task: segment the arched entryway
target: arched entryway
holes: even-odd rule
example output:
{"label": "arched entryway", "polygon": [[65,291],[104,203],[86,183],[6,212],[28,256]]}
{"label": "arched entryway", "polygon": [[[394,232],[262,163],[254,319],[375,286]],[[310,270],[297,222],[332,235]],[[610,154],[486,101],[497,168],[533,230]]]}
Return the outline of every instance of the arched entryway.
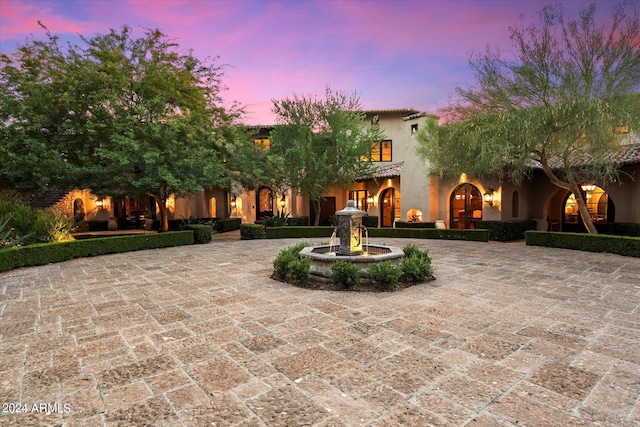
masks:
{"label": "arched entryway", "polygon": [[393,227],[395,221],[398,216],[396,211],[399,211],[399,193],[393,188],[388,188],[381,192],[379,201],[381,221],[381,227]]}
{"label": "arched entryway", "polygon": [[[593,185],[594,189],[588,188],[583,194],[586,201],[586,206],[590,214],[592,221],[596,226],[606,224],[615,220],[615,206],[612,199],[609,196],[602,188]],[[571,232],[582,232],[586,231],[573,193],[567,191],[563,199],[562,208],[562,231]]]}
{"label": "arched entryway", "polygon": [[263,186],[257,189],[256,196],[257,218],[258,219],[265,217],[271,217],[274,215],[273,208],[273,192],[269,187]]}
{"label": "arched entryway", "polygon": [[464,183],[457,186],[450,195],[450,228],[455,229],[464,229],[475,228],[475,224],[482,219],[482,196],[480,191],[475,185],[468,183]]}

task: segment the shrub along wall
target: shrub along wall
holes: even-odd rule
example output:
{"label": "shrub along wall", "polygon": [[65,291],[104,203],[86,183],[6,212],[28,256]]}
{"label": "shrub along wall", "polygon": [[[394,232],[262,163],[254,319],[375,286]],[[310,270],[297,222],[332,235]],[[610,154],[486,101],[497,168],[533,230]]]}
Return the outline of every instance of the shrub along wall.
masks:
{"label": "shrub along wall", "polygon": [[[435,223],[436,222],[414,222],[400,221],[396,221],[396,228],[427,228],[434,229],[436,228]],[[478,227],[481,228],[485,228],[483,227]]]}
{"label": "shrub along wall", "polygon": [[526,231],[525,236],[526,245],[530,245],[579,250],[593,252],[603,252],[636,257],[640,257],[640,237],[633,237],[595,234],[575,233],[545,232],[540,231]]}
{"label": "shrub along wall", "polygon": [[194,231],[188,231],[172,232],[125,236],[119,236],[63,242],[37,244],[0,250],[0,271],[5,271],[26,266],[42,265],[55,262],[59,262],[76,258],[83,257],[148,249],[194,244]]}
{"label": "shrub along wall", "polygon": [[535,230],[537,226],[537,222],[534,220],[529,220],[525,221],[478,221],[476,225],[479,229],[489,229],[489,239],[497,241],[511,241],[524,239],[526,230]]}
{"label": "shrub along wall", "polygon": [[210,225],[196,224],[190,224],[185,226],[185,230],[192,230],[194,233],[194,243],[203,244],[211,242],[212,238],[212,229]]}
{"label": "shrub along wall", "polygon": [[230,231],[240,229],[240,227],[242,222],[241,218],[227,218],[223,219],[216,220],[216,230],[221,233]]}

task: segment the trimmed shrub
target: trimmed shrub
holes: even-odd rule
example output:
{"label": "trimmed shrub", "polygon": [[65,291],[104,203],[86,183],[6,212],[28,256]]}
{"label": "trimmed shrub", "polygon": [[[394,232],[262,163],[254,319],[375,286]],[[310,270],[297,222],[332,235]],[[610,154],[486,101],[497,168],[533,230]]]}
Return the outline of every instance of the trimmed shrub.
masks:
{"label": "trimmed shrub", "polygon": [[558,248],[579,250],[593,252],[604,252],[627,256],[640,257],[640,237],[635,237],[593,234],[532,231],[525,232],[525,240],[527,245],[541,246]]}
{"label": "trimmed shrub", "polygon": [[240,228],[241,240],[246,240],[261,239],[265,238],[265,226],[261,224],[255,223],[257,224],[241,224]]}
{"label": "trimmed shrub", "polygon": [[97,239],[73,240],[75,241],[36,244],[0,250],[0,271],[5,271],[20,267],[40,265],[82,257],[149,249],[194,244],[194,231],[184,231],[125,236],[116,236]]}
{"label": "trimmed shrub", "polygon": [[361,279],[359,267],[355,264],[344,260],[340,260],[332,264],[331,269],[331,280],[336,284],[345,288],[351,288],[359,284]]}
{"label": "trimmed shrub", "polygon": [[433,270],[430,257],[421,255],[412,256],[403,258],[400,264],[400,269],[402,273],[402,280],[409,282],[421,282],[432,276]]}
{"label": "trimmed shrub", "polygon": [[265,234],[267,239],[292,238],[329,238],[334,231],[334,227],[328,226],[320,226],[316,227],[312,226],[287,226],[285,227],[269,227],[265,229]]}
{"label": "trimmed shrub", "polygon": [[478,229],[435,229],[413,228],[379,228],[369,230],[369,237],[404,238],[431,239],[460,240],[484,242],[488,242],[489,238],[489,231]]}
{"label": "trimmed shrub", "polygon": [[212,229],[210,225],[194,224],[189,224],[185,226],[185,230],[192,230],[194,233],[194,242],[197,244],[203,244],[210,243],[212,239]]}
{"label": "trimmed shrub", "polygon": [[288,218],[288,220],[287,225],[292,226],[309,226],[309,220],[310,220],[309,216],[302,216],[298,217]]}
{"label": "trimmed shrub", "polygon": [[615,223],[609,223],[607,228],[608,228],[607,234],[625,236],[640,237],[640,224],[636,223],[619,223],[613,222]]}
{"label": "trimmed shrub", "polygon": [[310,269],[311,261],[309,258],[297,258],[289,263],[288,268],[289,272],[289,276],[293,281],[301,283],[307,282],[309,278]]}
{"label": "trimmed shrub", "polygon": [[436,222],[414,222],[400,221],[396,221],[396,228],[425,228],[434,229],[436,228],[435,223]]}
{"label": "trimmed shrub", "polygon": [[362,217],[362,225],[363,225],[368,228],[378,228],[379,216],[367,215]]}
{"label": "trimmed shrub", "polygon": [[277,255],[273,262],[274,271],[277,276],[283,279],[290,273],[290,263],[298,259],[298,255],[301,250],[308,245],[303,242],[297,244],[283,250]]}
{"label": "trimmed shrub", "polygon": [[397,286],[402,275],[402,271],[399,266],[387,261],[372,264],[369,268],[369,272],[371,283],[381,290],[388,290]]}
{"label": "trimmed shrub", "polygon": [[537,226],[537,222],[534,220],[528,220],[524,221],[478,221],[476,225],[479,229],[489,229],[489,239],[496,241],[511,241],[524,239],[525,232],[529,230],[535,230]]}
{"label": "trimmed shrub", "polygon": [[242,222],[241,218],[227,218],[223,219],[216,220],[216,230],[220,233],[226,232],[234,230],[240,229]]}

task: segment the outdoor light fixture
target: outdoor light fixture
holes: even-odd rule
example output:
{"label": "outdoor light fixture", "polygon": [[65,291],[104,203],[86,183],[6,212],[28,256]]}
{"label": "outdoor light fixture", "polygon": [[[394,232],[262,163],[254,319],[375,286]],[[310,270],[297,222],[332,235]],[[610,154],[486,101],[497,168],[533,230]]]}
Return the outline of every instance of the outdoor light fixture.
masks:
{"label": "outdoor light fixture", "polygon": [[235,194],[231,200],[231,208],[234,209],[236,208],[236,197]]}
{"label": "outdoor light fixture", "polygon": [[586,192],[587,193],[593,192],[595,190],[596,186],[593,184],[582,184],[581,186],[582,190]]}
{"label": "outdoor light fixture", "polygon": [[281,199],[279,203],[281,209],[285,209],[284,208],[286,204],[286,198],[284,194],[283,194]]}
{"label": "outdoor light fixture", "polygon": [[96,200],[95,204],[97,208],[102,209],[104,205],[104,200],[101,198]]}
{"label": "outdoor light fixture", "polygon": [[374,197],[371,195],[370,194],[367,198],[367,205],[368,207],[372,207],[374,204]]}
{"label": "outdoor light fixture", "polygon": [[494,190],[490,188],[484,193],[483,198],[484,201],[487,205],[492,206],[493,206],[494,196]]}

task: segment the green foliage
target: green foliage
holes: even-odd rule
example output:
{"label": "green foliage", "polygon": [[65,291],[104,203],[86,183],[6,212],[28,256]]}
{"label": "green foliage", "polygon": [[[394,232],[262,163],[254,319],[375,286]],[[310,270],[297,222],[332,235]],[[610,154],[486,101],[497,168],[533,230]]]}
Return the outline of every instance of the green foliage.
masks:
{"label": "green foliage", "polygon": [[431,276],[433,274],[433,270],[428,250],[421,250],[417,245],[411,244],[406,246],[402,249],[406,256],[402,260],[400,266],[403,276],[403,280],[411,282],[420,282]]}
{"label": "green foliage", "polygon": [[280,227],[285,226],[288,224],[290,212],[289,214],[279,210],[276,215],[269,217],[262,218],[262,223],[267,227]]}
{"label": "green foliage", "polygon": [[286,278],[290,271],[290,264],[298,259],[298,255],[301,250],[307,245],[304,243],[299,243],[283,250],[277,255],[273,262],[274,271],[277,276],[281,278]]}
{"label": "green foliage", "polygon": [[607,234],[626,236],[640,237],[640,224],[636,223],[621,223],[615,222],[613,223],[609,223],[607,229]]}
{"label": "green foliage", "polygon": [[177,232],[158,233],[130,236],[119,236],[51,243],[43,243],[5,249],[0,249],[0,272],[27,266],[41,265],[83,257],[148,249],[194,244],[194,231]]}
{"label": "green foliage", "polygon": [[309,222],[310,220],[309,216],[299,216],[301,217],[296,217],[288,218],[287,225],[294,226],[310,226]]}
{"label": "green foliage", "polygon": [[368,228],[377,228],[378,226],[379,217],[377,216],[371,215],[367,215],[362,217],[362,225]]}
{"label": "green foliage", "polygon": [[596,18],[596,4],[585,7],[576,19],[565,19],[561,5],[542,7],[539,23],[509,28],[515,51],[503,57],[500,52],[488,48],[470,58],[470,65],[478,82],[469,88],[456,88],[457,97],[442,114],[449,122],[443,126],[428,125],[418,132],[419,151],[429,162],[433,175],[458,177],[461,172],[479,177],[506,178],[516,183],[527,177],[534,165],[541,167],[554,185],[573,192],[587,229],[596,232],[577,184],[587,182],[602,186],[617,179],[619,168],[610,155],[626,137],[615,133],[618,126],[627,125],[632,129],[640,128],[640,97],[637,93],[640,82],[640,17],[638,8],[627,3],[613,5],[610,20],[603,22]]}
{"label": "green foliage", "polygon": [[211,59],[201,60],[179,46],[159,30],[147,29],[141,37],[135,39],[129,26],[105,34],[82,38],[81,45],[59,46],[58,38],[45,29],[47,40],[29,42],[10,54],[1,56],[0,79],[0,159],[0,185],[24,190],[39,189],[46,186],[90,188],[95,194],[151,194],[158,203],[163,231],[167,229],[166,199],[172,194],[179,197],[217,185],[227,185],[230,176],[224,157],[229,146],[244,143],[241,139],[229,141],[237,136],[232,130],[239,112],[220,108],[222,69]]}
{"label": "green foliage", "polygon": [[69,241],[74,239],[72,233],[75,226],[75,222],[73,218],[68,215],[61,209],[53,207],[42,210],[36,210],[36,219],[32,226],[32,235],[27,241],[40,243]]}
{"label": "green foliage", "polygon": [[326,226],[320,226],[316,227],[310,226],[287,226],[285,227],[269,227],[265,229],[266,238],[270,239],[275,238],[329,238],[334,230],[334,227]]}
{"label": "green foliage", "polygon": [[290,278],[294,281],[299,283],[303,283],[307,282],[309,278],[311,261],[309,258],[299,258],[290,262],[288,266],[289,274]]}
{"label": "green foliage", "polygon": [[260,239],[265,238],[265,229],[264,225],[260,224],[241,224],[240,229],[241,236],[241,240],[247,240]]}
{"label": "green foliage", "polygon": [[341,92],[334,92],[327,86],[324,100],[313,96],[294,95],[290,98],[274,100],[272,109],[281,125],[276,127],[271,134],[271,147],[269,155],[281,159],[279,168],[273,169],[271,181],[277,187],[295,188],[298,192],[309,196],[315,212],[317,226],[320,215],[320,202],[330,187],[339,187],[352,183],[354,176],[365,176],[371,172],[371,162],[363,162],[360,158],[370,156],[372,142],[385,139],[377,124],[369,127],[362,127],[366,116],[362,109],[357,94],[348,96]]}
{"label": "green foliage", "polygon": [[377,228],[375,229],[369,229],[369,237],[405,238],[431,239],[460,240],[484,242],[488,242],[489,238],[489,231],[476,229],[433,229],[411,228]]}
{"label": "green foliage", "polygon": [[0,216],[0,248],[7,248],[19,245],[27,238],[30,236],[28,235],[17,237],[15,235],[15,231],[13,228],[7,227],[9,219],[3,220]]}
{"label": "green foliage", "polygon": [[633,257],[640,257],[640,237],[615,236],[611,235],[598,235],[579,233],[568,233],[533,231],[527,231],[525,234],[525,240],[527,245],[579,250],[593,252],[604,252]]}
{"label": "green foliage", "polygon": [[402,275],[402,271],[398,265],[394,264],[387,260],[382,262],[372,264],[369,268],[369,272],[371,283],[381,290],[389,290],[397,286]]}
{"label": "green foliage", "polygon": [[476,227],[480,229],[489,229],[489,239],[497,241],[511,241],[524,239],[525,232],[528,230],[535,230],[537,226],[537,222],[534,220],[529,220],[525,221],[478,221]]}
{"label": "green foliage", "polygon": [[203,244],[210,243],[212,239],[212,229],[210,225],[196,224],[187,224],[184,229],[187,230],[192,230],[194,233],[194,242],[197,244]]}
{"label": "green foliage", "polygon": [[435,226],[435,222],[412,222],[400,221],[396,221],[394,225],[398,228],[436,228]]}
{"label": "green foliage", "polygon": [[242,222],[241,218],[227,218],[223,219],[216,220],[216,230],[220,233],[226,232],[234,230],[240,229]]}
{"label": "green foliage", "polygon": [[347,261],[341,260],[332,264],[331,269],[331,278],[332,282],[347,289],[354,287],[361,282],[360,269],[356,264]]}

